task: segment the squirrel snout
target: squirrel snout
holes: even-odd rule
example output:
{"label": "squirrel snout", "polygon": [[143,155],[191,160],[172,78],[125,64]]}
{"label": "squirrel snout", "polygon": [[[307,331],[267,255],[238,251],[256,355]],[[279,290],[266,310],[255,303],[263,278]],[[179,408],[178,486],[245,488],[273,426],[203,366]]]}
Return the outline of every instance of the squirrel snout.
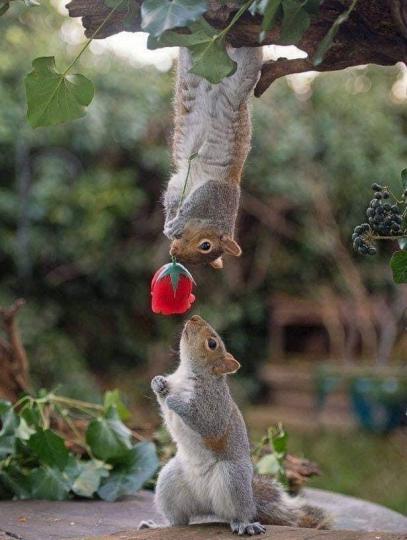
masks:
{"label": "squirrel snout", "polygon": [[205,322],[203,318],[198,315],[193,315],[189,321],[188,322],[188,323],[197,324],[203,324]]}

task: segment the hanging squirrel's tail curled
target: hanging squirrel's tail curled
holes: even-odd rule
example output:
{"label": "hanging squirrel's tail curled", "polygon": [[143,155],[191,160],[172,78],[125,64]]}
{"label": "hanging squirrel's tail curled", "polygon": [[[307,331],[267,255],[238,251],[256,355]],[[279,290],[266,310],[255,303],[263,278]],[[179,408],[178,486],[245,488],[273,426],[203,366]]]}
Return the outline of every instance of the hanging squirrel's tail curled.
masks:
{"label": "hanging squirrel's tail curled", "polygon": [[280,484],[271,478],[266,476],[255,475],[253,482],[253,489],[257,513],[257,518],[262,524],[269,525],[276,525],[300,527],[304,528],[329,529],[331,524],[331,517],[321,508],[307,504],[299,497],[291,497],[285,492]]}

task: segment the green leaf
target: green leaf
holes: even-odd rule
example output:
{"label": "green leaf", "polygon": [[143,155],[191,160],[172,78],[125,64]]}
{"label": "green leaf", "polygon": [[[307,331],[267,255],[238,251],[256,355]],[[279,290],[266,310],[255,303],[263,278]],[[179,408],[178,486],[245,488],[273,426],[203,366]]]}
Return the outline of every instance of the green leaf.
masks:
{"label": "green leaf", "polygon": [[2,486],[3,490],[7,491],[13,496],[19,499],[26,499],[31,498],[32,487],[30,476],[26,474],[18,465],[10,464],[11,465],[4,466],[0,468],[0,486]]}
{"label": "green leaf", "polygon": [[171,31],[167,31],[158,38],[150,36],[147,44],[149,49],[155,49],[168,46],[181,46],[188,47],[192,58],[192,67],[190,72],[195,74],[204,78],[213,84],[217,84],[222,81],[225,77],[232,75],[236,69],[236,64],[229,56],[226,51],[224,37],[220,34],[203,19],[201,19],[190,26],[192,34],[180,34]]}
{"label": "green leaf", "polygon": [[348,18],[350,14],[354,8],[357,0],[353,0],[351,4],[348,9],[338,16],[329,30],[325,36],[321,41],[314,56],[312,60],[314,66],[319,65],[323,60],[327,52],[331,46],[336,35],[340,27]]}
{"label": "green leaf", "polygon": [[31,427],[28,424],[24,418],[20,416],[20,419],[19,424],[15,432],[16,437],[19,439],[24,441],[29,439],[35,432],[35,430]]}
{"label": "green leaf", "polygon": [[109,501],[114,501],[125,496],[133,495],[142,487],[145,482],[151,478],[157,469],[159,463],[154,443],[148,442],[142,442],[135,445],[132,449],[128,451],[125,457],[125,461],[114,467],[108,478],[104,479],[97,493],[103,499]]}
{"label": "green leaf", "polygon": [[263,475],[269,474],[275,476],[279,474],[280,469],[280,465],[276,455],[274,454],[266,454],[257,462],[256,466],[256,470],[258,474],[265,474]]}
{"label": "green leaf", "polygon": [[305,31],[310,26],[310,16],[303,6],[304,2],[300,0],[283,0],[283,17],[279,42],[279,44],[288,45],[292,45],[298,43]]}
{"label": "green leaf", "polygon": [[394,282],[400,284],[407,283],[407,251],[398,251],[393,254],[390,263],[392,269]]}
{"label": "green leaf", "polygon": [[262,42],[266,36],[266,33],[272,28],[276,21],[277,15],[281,12],[281,8],[282,0],[262,0],[258,5],[258,10],[263,16],[261,26],[262,30],[260,34],[260,42]]}
{"label": "green leaf", "polygon": [[0,2],[0,16],[1,16],[7,12],[10,6],[10,3],[7,1],[4,1]]}
{"label": "green leaf", "polygon": [[304,8],[309,14],[313,15],[317,15],[319,13],[319,9],[321,4],[321,0],[309,0],[304,4]]}
{"label": "green leaf", "polygon": [[121,421],[115,406],[110,406],[105,416],[92,420],[89,425],[86,432],[86,442],[90,447],[94,456],[99,459],[106,461],[118,460],[124,456],[132,446],[131,441],[131,432]]}
{"label": "green leaf", "polygon": [[79,473],[72,485],[72,491],[77,495],[81,497],[92,497],[99,487],[102,479],[109,476],[109,467],[101,461],[95,460],[91,460],[91,461],[79,463]]}
{"label": "green leaf", "polygon": [[115,406],[119,415],[120,419],[124,422],[129,419],[131,415],[129,411],[121,399],[120,393],[118,389],[111,391],[106,391],[104,397],[104,405],[105,413],[111,406]]}
{"label": "green leaf", "polygon": [[270,439],[275,452],[281,455],[285,455],[287,451],[287,445],[288,435],[284,430],[280,428],[278,432],[271,435]]}
{"label": "green leaf", "polygon": [[45,430],[40,428],[31,436],[27,442],[27,446],[29,447],[42,463],[51,467],[55,466],[62,470],[64,469],[68,462],[69,452],[65,445],[64,440],[59,436],[49,429]]}
{"label": "green leaf", "polygon": [[33,61],[33,71],[26,76],[25,81],[28,109],[28,120],[33,128],[54,125],[82,117],[85,113],[85,107],[89,105],[93,98],[94,90],[92,82],[82,75],[78,74],[70,75],[61,74],[56,71],[55,57],[41,57]]}
{"label": "green leaf", "polygon": [[60,500],[65,500],[69,498],[69,492],[71,488],[71,484],[69,480],[58,468],[42,466],[33,470],[32,471],[30,476],[31,488],[31,497],[35,499]]}
{"label": "green leaf", "polygon": [[198,19],[207,9],[207,4],[206,0],[144,0],[141,10],[142,21],[141,26],[144,30],[154,36],[158,36],[167,30],[178,27],[183,27],[187,26]]}
{"label": "green leaf", "polygon": [[407,189],[407,168],[406,168],[401,171],[401,180],[403,188],[403,189]]}
{"label": "green leaf", "polygon": [[204,78],[213,84],[218,84],[226,77],[230,76],[236,71],[237,65],[228,55],[225,46],[224,37],[215,37],[210,39],[205,43],[190,47],[192,59],[192,65],[190,72]]}

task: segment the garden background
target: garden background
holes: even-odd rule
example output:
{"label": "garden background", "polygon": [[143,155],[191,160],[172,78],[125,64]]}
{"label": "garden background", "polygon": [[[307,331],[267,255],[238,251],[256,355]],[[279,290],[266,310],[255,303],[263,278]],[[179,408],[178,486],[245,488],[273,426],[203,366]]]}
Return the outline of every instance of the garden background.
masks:
{"label": "garden background", "polygon": [[[399,192],[399,175],[407,161],[406,67],[387,68],[369,67],[322,75],[291,76],[277,82],[253,105],[254,129],[253,148],[245,168],[243,206],[239,221],[239,238],[245,253],[240,260],[227,259],[223,273],[208,268],[193,270],[198,285],[195,311],[208,318],[224,337],[229,348],[243,365],[233,384],[236,397],[247,413],[252,440],[258,439],[269,422],[283,421],[289,435],[289,451],[317,461],[323,473],[309,484],[377,501],[399,511],[406,511],[406,427],[400,426],[383,435],[366,431],[352,411],[348,390],[355,382],[355,368],[362,383],[374,379],[401,403],[406,386],[401,370],[407,356],[406,325],[407,287],[393,285],[388,262],[395,245],[382,246],[379,256],[367,259],[353,253],[350,239],[354,226],[363,221],[372,182],[386,183]],[[150,309],[149,282],[156,268],[168,260],[168,243],[161,233],[163,221],[160,197],[170,171],[173,76],[169,54],[150,65],[139,38],[113,38],[94,44],[81,59],[81,70],[96,83],[96,97],[84,119],[53,128],[32,130],[26,122],[23,77],[30,71],[32,58],[55,53],[58,65],[67,67],[84,36],[79,22],[68,19],[60,2],[43,3],[38,12],[13,5],[13,16],[0,18],[0,305],[7,305],[20,296],[28,301],[19,320],[36,388],[55,388],[68,396],[98,400],[103,390],[119,387],[134,415],[133,424],[151,434],[160,423],[149,382],[153,375],[174,368],[177,340],[183,319],[154,316]],[[321,396],[330,399],[329,385],[346,387],[324,416]],[[377,428],[387,409],[379,406],[372,428]],[[317,404],[304,416],[304,399]],[[345,382],[338,380],[345,372],[349,375]]]}

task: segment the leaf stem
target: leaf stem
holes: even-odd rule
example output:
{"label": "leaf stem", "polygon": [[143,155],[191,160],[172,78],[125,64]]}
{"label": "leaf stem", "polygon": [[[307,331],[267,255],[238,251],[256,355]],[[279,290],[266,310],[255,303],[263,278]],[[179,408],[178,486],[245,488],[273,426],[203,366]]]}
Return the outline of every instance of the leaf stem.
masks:
{"label": "leaf stem", "polygon": [[115,12],[118,8],[125,0],[119,0],[118,2],[112,9],[86,42],[77,55],[71,63],[66,69],[63,73],[63,77],[67,76],[66,75],[80,58],[90,45],[93,40],[100,31],[110,19]]}
{"label": "leaf stem", "polygon": [[183,203],[185,195],[188,180],[190,172],[191,166],[191,162],[198,156],[198,152],[194,152],[196,153],[191,154],[188,159],[188,167],[186,176],[183,187],[177,212],[179,212]]}
{"label": "leaf stem", "polygon": [[244,4],[243,4],[234,16],[228,26],[223,30],[220,33],[217,37],[223,36],[230,31],[230,30],[243,14],[250,6],[254,1],[255,0],[249,0]]}

